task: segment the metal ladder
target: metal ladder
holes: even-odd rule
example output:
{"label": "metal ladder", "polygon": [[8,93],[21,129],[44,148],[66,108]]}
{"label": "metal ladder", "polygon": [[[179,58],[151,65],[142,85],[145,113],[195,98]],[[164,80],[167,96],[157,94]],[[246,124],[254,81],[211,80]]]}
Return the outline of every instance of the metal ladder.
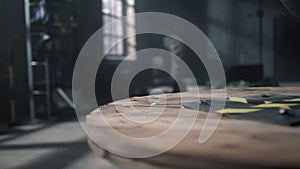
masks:
{"label": "metal ladder", "polygon": [[[50,94],[51,94],[50,84],[49,67],[49,63],[48,56],[44,56],[44,60],[42,61],[38,61],[33,59],[33,47],[32,38],[35,34],[31,31],[32,16],[31,15],[31,7],[38,6],[42,6],[46,5],[45,0],[41,0],[32,2],[29,0],[24,0],[25,21],[26,31],[26,42],[27,64],[27,73],[28,79],[29,97],[28,102],[29,100],[30,119],[32,122],[36,121],[36,111],[37,113],[36,104],[37,96],[44,96],[45,98],[45,102],[47,117],[49,120],[51,117],[51,98]],[[34,72],[37,67],[43,68],[44,72],[44,88],[43,90],[37,89],[35,85],[37,81],[37,80],[34,76]]]}

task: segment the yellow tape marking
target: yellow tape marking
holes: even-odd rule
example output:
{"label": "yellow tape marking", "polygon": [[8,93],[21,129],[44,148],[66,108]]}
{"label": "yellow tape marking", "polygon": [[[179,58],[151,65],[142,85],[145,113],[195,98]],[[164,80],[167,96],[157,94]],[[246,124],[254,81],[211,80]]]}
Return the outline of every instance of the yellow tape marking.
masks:
{"label": "yellow tape marking", "polygon": [[300,102],[300,98],[295,98],[296,99],[283,100],[286,102]]}
{"label": "yellow tape marking", "polygon": [[260,109],[249,109],[233,108],[227,108],[220,110],[216,111],[217,113],[226,114],[238,114],[251,113],[256,112],[262,110]]}
{"label": "yellow tape marking", "polygon": [[254,106],[251,107],[256,108],[279,108],[286,109],[290,109],[291,106],[296,106],[300,104],[286,104],[278,103],[274,104],[270,103],[272,104],[262,104]]}
{"label": "yellow tape marking", "polygon": [[246,98],[234,97],[230,97],[229,100],[234,102],[238,102],[247,104],[248,103]]}
{"label": "yellow tape marking", "polygon": [[271,104],[273,102],[269,101],[264,101],[265,104]]}

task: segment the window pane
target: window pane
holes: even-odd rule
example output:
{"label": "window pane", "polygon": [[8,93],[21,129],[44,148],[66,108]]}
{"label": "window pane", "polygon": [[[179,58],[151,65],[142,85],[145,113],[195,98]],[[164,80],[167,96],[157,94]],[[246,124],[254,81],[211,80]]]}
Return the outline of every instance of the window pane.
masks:
{"label": "window pane", "polygon": [[105,15],[103,15],[103,25],[107,24],[113,21],[113,18],[109,16]]}
{"label": "window pane", "polygon": [[129,55],[135,53],[136,52],[136,48],[134,47],[128,47],[127,51],[128,49],[128,53]]}
{"label": "window pane", "polygon": [[115,44],[119,41],[123,39],[114,37],[109,36],[106,36],[104,39],[104,52],[108,52],[105,54],[118,55],[123,55],[124,51],[123,53],[124,49],[123,46],[123,42],[120,43],[116,45],[111,49],[109,47],[113,46]]}
{"label": "window pane", "polygon": [[118,0],[120,1],[116,1],[115,8],[115,15],[119,17],[123,16],[122,15],[123,8],[122,10],[123,6],[121,5],[123,5],[122,1]]}
{"label": "window pane", "polygon": [[[113,19],[112,17],[104,15],[103,18],[103,26],[111,22]],[[103,29],[103,33],[106,34],[112,34],[113,33],[111,28],[110,30],[108,27],[104,27]]]}
{"label": "window pane", "polygon": [[111,13],[112,5],[111,1],[112,2],[111,0],[102,0],[102,12],[105,13]]}
{"label": "window pane", "polygon": [[111,5],[110,8],[110,12],[111,10],[110,14],[114,16],[121,17],[122,15],[122,1],[116,0],[110,0]]}
{"label": "window pane", "polygon": [[[124,42],[119,42],[119,44],[116,44],[118,41],[121,41],[124,33],[130,35],[135,35],[136,31],[135,24],[135,18],[133,17],[128,20],[126,25],[121,22],[117,22],[111,27],[109,29],[104,27],[103,34],[104,32],[104,39],[103,37],[104,45],[104,49],[107,55],[110,57],[114,58],[114,56],[127,56],[136,52],[136,36],[132,36],[125,40]],[[135,0],[101,0],[103,9],[102,8],[103,16],[103,25],[108,24],[121,17],[124,15],[133,15],[135,14],[135,10],[134,6],[135,4]],[[107,49],[111,46],[114,45],[115,43],[116,45],[111,49]],[[130,57],[134,59],[137,58],[135,57],[137,56]],[[124,47],[124,43],[129,44],[125,46]],[[123,8],[127,8],[125,9],[123,11]]]}
{"label": "window pane", "polygon": [[129,46],[136,46],[136,38],[137,37],[133,36],[127,39],[127,44],[128,42]]}
{"label": "window pane", "polygon": [[[120,43],[116,45],[113,49],[113,53],[112,54],[120,55],[124,55],[124,49],[123,51],[124,47],[122,40]],[[119,38],[113,38],[114,43],[116,43],[121,40],[123,39]]]}
{"label": "window pane", "polygon": [[128,50],[128,55],[126,55],[130,57],[127,59],[131,60],[135,60],[136,58],[136,53],[135,55],[136,51],[136,48],[132,47],[130,47],[126,50]]}
{"label": "window pane", "polygon": [[129,26],[127,26],[127,35],[135,35],[136,33],[135,27]]}
{"label": "window pane", "polygon": [[133,15],[132,17],[128,17],[127,24],[128,22],[128,25],[134,26],[135,24],[135,17]]}
{"label": "window pane", "polygon": [[117,17],[121,17],[122,15],[122,5],[123,5],[122,1],[118,0],[102,0],[102,12],[105,14],[109,14]]}
{"label": "window pane", "polygon": [[[123,27],[122,22],[114,22],[116,23],[109,27],[104,27],[103,30],[104,34],[106,34],[118,36],[122,36],[123,34]],[[104,25],[109,23],[115,20],[115,19],[109,16],[104,15],[103,18],[103,23]]]}
{"label": "window pane", "polygon": [[135,13],[135,8],[130,6],[128,6],[127,9],[127,15],[134,15]]}
{"label": "window pane", "polygon": [[114,25],[114,30],[113,34],[120,36],[124,35],[123,34],[123,26],[122,22],[116,22],[115,27]]}
{"label": "window pane", "polygon": [[127,4],[133,6],[135,5],[135,0],[127,0]]}

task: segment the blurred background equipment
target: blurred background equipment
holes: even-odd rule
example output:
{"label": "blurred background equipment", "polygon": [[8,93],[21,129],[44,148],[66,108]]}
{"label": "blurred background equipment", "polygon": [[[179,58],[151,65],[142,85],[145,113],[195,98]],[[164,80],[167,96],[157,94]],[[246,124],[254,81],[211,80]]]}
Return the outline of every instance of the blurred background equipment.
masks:
{"label": "blurred background equipment", "polygon": [[[12,116],[11,112],[15,112],[15,121],[34,121],[38,119],[51,119],[64,111],[64,107],[72,109],[71,100],[72,74],[77,55],[88,38],[103,25],[108,23],[125,15],[130,15],[140,12],[164,12],[184,18],[202,30],[209,38],[218,52],[227,75],[228,85],[232,87],[261,86],[294,86],[300,84],[299,57],[300,22],[297,16],[297,8],[299,2],[295,0],[228,0],[220,2],[213,0],[192,0],[186,3],[182,0],[138,0],[90,0],[84,3],[79,0],[26,0],[14,4],[10,1],[5,0],[1,3],[0,40],[0,53],[3,58],[0,63],[0,70],[2,91],[0,97],[2,103],[1,108],[4,113],[0,116],[3,122],[11,121]],[[109,50],[99,68],[96,80],[96,94],[99,105],[103,105],[112,101],[110,90],[111,77],[116,68],[125,57],[130,57],[126,62],[133,69],[136,62],[145,63],[150,62],[154,64],[167,66],[173,74],[169,75],[159,70],[152,69],[141,72],[134,78],[130,86],[130,96],[141,96],[146,95],[155,88],[160,88],[168,92],[179,92],[178,88],[172,76],[177,76],[185,85],[188,92],[198,87],[202,88],[210,88],[209,79],[203,63],[198,59],[194,52],[178,39],[154,34],[137,35],[126,39],[111,49],[107,49],[108,45],[120,40],[125,34],[136,33],[138,23],[134,18],[127,23],[123,23],[110,30],[103,30],[104,36],[102,46],[103,50]],[[134,52],[149,48],[160,48],[177,54],[191,69],[196,78],[198,86],[190,86],[191,77],[187,77],[174,61],[158,56],[141,60]],[[14,99],[11,100],[12,83],[10,83],[12,69],[7,69],[10,64],[11,48],[14,52],[13,72],[14,76],[13,90],[15,94]],[[124,78],[133,71],[129,69],[123,72]],[[19,9],[10,11],[7,9]]]}
{"label": "blurred background equipment", "polygon": [[11,96],[10,101],[11,117],[11,122],[13,125],[16,121],[16,114],[15,105],[16,107],[15,103],[15,99],[14,82],[14,53],[15,52],[11,51],[9,69],[9,81]]}
{"label": "blurred background equipment", "polygon": [[[51,95],[55,88],[63,85],[62,71],[63,67],[62,63],[63,59],[68,53],[64,52],[64,48],[63,43],[72,41],[72,38],[65,42],[62,38],[67,34],[72,34],[72,33],[76,26],[74,19],[71,1],[67,1],[25,0],[24,3],[25,8],[26,34],[27,64],[29,95],[30,120],[34,122],[38,116],[41,117],[45,117],[44,111],[48,119],[52,118],[53,104],[51,99]],[[64,101],[65,101],[73,108],[70,104],[70,97],[64,93],[63,89],[59,88],[60,93]],[[69,12],[67,16],[62,16],[58,10],[61,7],[67,8]],[[67,17],[67,22],[63,20],[63,17]],[[69,51],[71,54],[73,51]]]}
{"label": "blurred background equipment", "polygon": [[[72,78],[73,70],[78,54],[89,37],[104,25],[124,16],[142,12],[162,12],[178,16],[190,22],[200,29],[208,37],[218,53],[222,62],[227,78],[227,87],[273,87],[300,86],[300,31],[299,6],[300,0],[148,0],[1,0],[0,5],[0,149],[0,166],[6,168],[20,169],[27,168],[58,168],[115,168],[104,163],[94,163],[96,157],[92,155],[85,141],[86,137],[77,124],[72,97]],[[151,63],[159,67],[165,66],[169,70],[170,74],[157,69],[147,69],[137,74],[130,84],[129,96],[133,97],[159,93],[163,91],[167,93],[183,92],[188,91],[192,92],[199,89],[210,89],[211,85],[205,67],[192,50],[177,38],[154,34],[145,34],[133,36],[123,40],[123,36],[136,33],[139,28],[139,22],[134,17],[127,22],[120,23],[112,29],[104,29],[102,43],[98,46],[106,55],[104,60],[100,63],[95,82],[95,94],[99,107],[112,102],[111,89],[112,76],[120,63],[126,58],[127,69],[120,72],[124,79],[130,75],[138,64]],[[191,77],[187,76],[173,59],[168,58],[158,55],[141,59],[136,52],[147,48],[159,48],[175,54],[189,66],[197,81],[197,86],[193,85]],[[173,77],[177,78],[185,87],[184,91],[180,91]],[[107,48],[112,44],[118,41],[122,41],[111,49]],[[122,78],[118,88],[123,89]],[[169,22],[159,23],[168,26]],[[228,149],[235,148],[230,145]],[[172,27],[166,29],[178,29]]]}

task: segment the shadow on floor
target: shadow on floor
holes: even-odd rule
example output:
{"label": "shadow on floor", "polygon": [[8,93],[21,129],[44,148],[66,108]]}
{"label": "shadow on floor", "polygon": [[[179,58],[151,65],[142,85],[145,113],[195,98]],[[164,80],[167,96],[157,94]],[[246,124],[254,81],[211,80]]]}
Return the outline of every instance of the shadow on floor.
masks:
{"label": "shadow on floor", "polygon": [[[13,169],[41,169],[39,168],[48,169],[59,169],[63,168],[67,166],[81,157],[86,155],[86,154],[90,152],[88,145],[86,140],[81,140],[76,142],[57,144],[46,144],[26,145],[22,145],[14,147],[15,146],[9,146],[3,149],[17,149],[24,148],[33,149],[38,148],[36,149],[43,148],[50,148],[52,147],[59,148],[58,150],[40,157],[34,161],[30,162],[30,163],[19,166]],[[0,148],[1,150],[3,147]]]}

